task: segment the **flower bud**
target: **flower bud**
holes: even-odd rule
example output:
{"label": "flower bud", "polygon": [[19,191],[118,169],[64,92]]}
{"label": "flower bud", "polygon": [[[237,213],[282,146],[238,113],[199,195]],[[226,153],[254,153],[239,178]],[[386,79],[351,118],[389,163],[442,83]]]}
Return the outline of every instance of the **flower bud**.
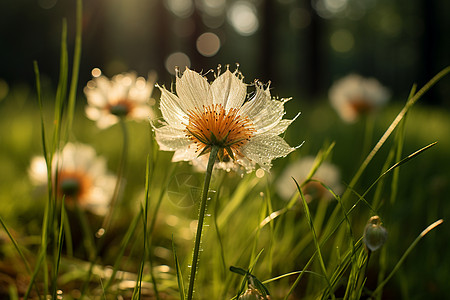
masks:
{"label": "flower bud", "polygon": [[388,234],[386,229],[382,225],[382,223],[379,216],[372,216],[369,220],[365,228],[363,240],[367,248],[371,251],[375,251],[381,247],[385,243]]}
{"label": "flower bud", "polygon": [[270,297],[268,296],[264,297],[258,290],[254,288],[250,285],[249,287],[244,294],[240,295],[238,299],[241,300],[263,300],[270,299]]}

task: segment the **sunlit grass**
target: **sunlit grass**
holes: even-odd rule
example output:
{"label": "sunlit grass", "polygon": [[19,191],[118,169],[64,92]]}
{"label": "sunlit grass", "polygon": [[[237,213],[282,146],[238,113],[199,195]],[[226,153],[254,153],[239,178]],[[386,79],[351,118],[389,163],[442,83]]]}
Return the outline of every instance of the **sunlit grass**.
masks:
{"label": "sunlit grass", "polygon": [[[350,125],[342,123],[325,99],[318,99],[314,105],[295,98],[287,105],[289,118],[296,116],[290,112],[301,110],[303,114],[290,127],[284,137],[292,144],[305,144],[286,158],[276,160],[270,173],[241,173],[213,170],[209,189],[202,185],[205,175],[186,163],[171,163],[171,153],[159,152],[149,123],[122,122],[105,130],[99,130],[84,114],[85,99],[76,93],[81,44],[76,45],[72,67],[69,61],[64,24],[61,44],[60,79],[56,88],[41,87],[38,65],[34,64],[37,78],[36,93],[30,93],[30,87],[14,87],[0,104],[0,226],[0,295],[14,299],[25,297],[40,299],[62,296],[66,299],[87,297],[112,299],[120,296],[126,299],[184,299],[190,282],[189,274],[202,189],[206,205],[202,242],[198,244],[199,256],[193,296],[199,299],[237,299],[247,292],[263,297],[270,293],[272,299],[357,299],[361,297],[420,299],[424,295],[438,299],[446,296],[446,286],[450,271],[442,266],[450,260],[445,247],[450,232],[444,227],[432,232],[449,213],[450,207],[446,200],[449,191],[450,114],[437,108],[415,103],[425,91],[413,88],[408,101],[399,99],[372,118]],[[99,154],[107,158],[109,168],[116,171],[124,184],[117,192],[113,212],[105,218],[79,209],[70,209],[57,195],[51,183],[44,190],[33,187],[27,174],[32,156],[45,154],[48,163],[68,140],[92,145]],[[274,184],[287,165],[306,156],[317,157],[306,179],[297,183],[298,190],[289,201],[282,200]],[[363,244],[364,227],[372,215],[379,215],[388,233],[388,239],[381,249],[372,253]],[[334,163],[340,170],[345,192],[339,193],[313,176],[324,161]],[[307,184],[311,183],[331,194],[332,201],[317,197],[310,201],[304,195]]]}

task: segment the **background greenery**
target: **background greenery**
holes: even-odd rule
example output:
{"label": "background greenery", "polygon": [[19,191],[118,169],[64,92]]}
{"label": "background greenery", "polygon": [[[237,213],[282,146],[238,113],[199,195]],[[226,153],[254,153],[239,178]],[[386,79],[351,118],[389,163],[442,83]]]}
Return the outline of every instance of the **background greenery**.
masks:
{"label": "background greenery", "polygon": [[[110,1],[93,1],[85,3],[83,25],[83,47],[79,92],[90,78],[90,69],[100,67],[108,76],[133,69],[144,75],[151,69],[157,70],[160,82],[169,85],[173,78],[163,64],[172,51],[184,51],[190,58],[192,67],[197,70],[215,68],[218,63],[238,63],[248,82],[255,78],[272,81],[274,95],[294,98],[287,105],[287,118],[293,118],[299,110],[302,114],[287,131],[286,139],[291,145],[306,144],[286,158],[275,161],[272,173],[259,180],[252,174],[242,177],[232,173],[216,172],[211,186],[216,192],[210,205],[205,247],[199,268],[212,261],[212,272],[200,273],[197,286],[204,295],[227,296],[238,288],[240,278],[222,266],[223,258],[227,264],[247,268],[251,257],[265,248],[252,273],[262,280],[302,269],[314,251],[314,244],[304,242],[309,230],[300,205],[255,235],[251,233],[268,211],[282,208],[285,204],[278,197],[272,183],[288,163],[308,155],[314,155],[332,142],[336,143],[329,160],[341,168],[343,184],[348,184],[368,152],[363,142],[367,137],[364,120],[352,125],[344,124],[330,107],[326,95],[332,81],[352,71],[376,77],[393,91],[391,103],[374,118],[374,129],[370,140],[372,147],[401,109],[414,82],[420,86],[449,63],[448,18],[444,17],[449,5],[446,1],[419,1],[406,4],[402,1],[364,1],[364,13],[355,19],[350,8],[355,1],[342,1],[346,8],[331,15],[322,15],[306,1],[254,1],[261,27],[251,36],[240,36],[228,22],[213,30],[203,25],[198,8],[188,17],[179,18],[169,10],[166,1],[131,2]],[[74,32],[74,4],[70,1],[3,1],[0,5],[2,46],[0,50],[3,59],[0,77],[0,215],[32,262],[36,259],[32,253],[39,247],[45,197],[31,186],[27,173],[31,157],[42,153],[39,113],[33,79],[32,59],[37,59],[42,69],[45,120],[48,128],[52,126],[53,102],[58,69],[61,17],[68,17],[69,50]],[[374,289],[381,265],[389,272],[419,233],[438,218],[446,221],[420,242],[385,288],[384,299],[444,299],[448,294],[450,256],[447,249],[450,232],[447,217],[450,213],[450,168],[450,118],[448,109],[449,81],[447,76],[422,98],[406,117],[403,157],[435,141],[437,145],[401,167],[397,195],[394,203],[390,203],[390,174],[381,192],[381,198],[385,203],[378,213],[389,233],[389,238],[382,251],[373,254],[368,274],[367,287]],[[195,195],[201,185],[203,174],[194,172],[188,164],[170,164],[171,153],[160,152],[158,158],[150,194],[151,212],[155,211],[159,194],[163,192],[163,199],[152,237],[152,250],[160,287],[168,296],[177,297],[171,235],[184,268],[189,261],[192,243],[188,228],[197,214],[196,202],[182,202],[167,193],[173,191],[173,177],[191,175],[192,187],[182,187]],[[113,265],[130,222],[138,213],[144,197],[146,161],[148,153],[156,153],[149,124],[128,123],[130,135],[129,160],[125,175],[127,185],[114,224],[115,234],[109,237],[101,251],[102,265]],[[71,139],[92,145],[98,153],[107,157],[110,170],[117,169],[121,148],[118,125],[101,132],[84,115],[85,98],[79,93]],[[5,296],[13,279],[21,292],[23,268],[4,231],[0,231],[0,292]],[[87,268],[87,255],[83,246],[74,247],[74,255],[63,258],[61,285],[66,293],[79,288],[78,279],[84,277],[74,271],[74,267]],[[380,174],[389,151],[394,145],[392,136],[370,164],[355,189],[359,193],[363,193]],[[214,57],[204,57],[195,51],[195,37],[205,30],[216,32],[223,39],[220,51]],[[120,268],[136,274],[140,261],[141,233],[138,229]],[[359,238],[370,215],[369,209],[361,204],[352,216],[354,237]],[[353,35],[353,46],[347,51],[337,51],[331,44],[331,37],[338,29]],[[314,297],[316,275],[306,275],[294,297]],[[291,277],[267,284],[275,299],[282,298],[292,283]],[[178,38],[173,32],[173,24],[189,20],[196,24],[192,35]],[[331,241],[323,250],[331,266],[337,249]],[[303,16],[292,24],[286,16],[293,10]],[[222,234],[223,254],[215,231],[217,227]],[[227,208],[233,200],[239,204],[236,209]],[[365,197],[370,202],[375,196],[373,190]],[[94,226],[100,222],[91,215],[90,220]],[[338,203],[333,203],[326,210],[327,214]],[[312,204],[313,216],[319,209]],[[311,269],[319,273],[320,268],[316,265]],[[297,27],[300,19],[306,24]]]}

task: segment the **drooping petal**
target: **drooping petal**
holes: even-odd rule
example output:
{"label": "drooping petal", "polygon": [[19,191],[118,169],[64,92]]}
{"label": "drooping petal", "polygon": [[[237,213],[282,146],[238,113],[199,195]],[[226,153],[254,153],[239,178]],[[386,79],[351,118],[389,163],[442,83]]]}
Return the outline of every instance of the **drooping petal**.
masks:
{"label": "drooping petal", "polygon": [[187,115],[185,110],[184,112],[180,105],[180,99],[175,95],[167,90],[163,87],[159,87],[161,91],[161,98],[160,107],[162,115],[164,119],[169,125],[180,130],[186,127],[182,123],[186,121],[185,119]]}
{"label": "drooping petal", "polygon": [[176,91],[178,96],[180,100],[179,103],[184,111],[188,111],[192,110],[196,107],[202,108],[204,104],[206,106],[212,103],[212,98],[210,94],[210,85],[205,77],[197,73],[197,72],[186,69],[181,77],[177,77],[176,82]]}
{"label": "drooping petal", "polygon": [[259,134],[266,132],[271,129],[279,123],[282,118],[284,114],[284,102],[276,100],[272,100],[269,92],[263,89],[263,87],[257,86],[255,96],[243,105],[239,113],[244,116],[248,116],[252,122],[255,128]]}
{"label": "drooping petal", "polygon": [[275,136],[264,134],[265,135],[260,135],[253,138],[246,144],[241,148],[241,151],[244,156],[258,164],[263,170],[268,171],[272,165],[271,162],[274,159],[280,157],[284,157],[296,149],[291,147],[279,136]]}
{"label": "drooping petal", "polygon": [[227,69],[224,73],[215,79],[211,86],[214,104],[221,104],[227,112],[230,108],[237,108],[241,107],[245,99],[247,90],[247,85],[233,73]]}
{"label": "drooping petal", "polygon": [[168,125],[166,125],[159,128],[154,128],[157,141],[159,145],[161,150],[169,151],[173,151],[181,149],[189,146],[193,142],[187,137],[185,132],[177,129]]}

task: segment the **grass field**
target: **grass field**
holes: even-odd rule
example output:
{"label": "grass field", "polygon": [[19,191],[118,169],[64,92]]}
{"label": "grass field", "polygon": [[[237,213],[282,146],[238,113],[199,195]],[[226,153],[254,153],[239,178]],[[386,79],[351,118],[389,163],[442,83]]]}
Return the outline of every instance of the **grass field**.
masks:
{"label": "grass field", "polygon": [[[391,272],[396,270],[376,299],[444,299],[448,293],[449,255],[446,246],[450,231],[446,222],[429,233],[402,258],[408,248],[427,226],[449,215],[450,141],[450,120],[448,112],[419,102],[413,107],[376,154],[352,189],[347,188],[367,155],[403,107],[400,100],[391,103],[373,118],[349,125],[341,121],[324,98],[313,102],[295,99],[286,106],[287,118],[293,118],[299,110],[303,114],[286,130],[285,139],[292,145],[305,144],[285,158],[276,160],[270,174],[240,174],[218,170],[214,171],[197,275],[195,294],[199,299],[230,299],[238,294],[243,280],[258,280],[266,286],[273,299],[360,298],[366,299]],[[43,229],[47,220],[48,198],[46,191],[33,186],[28,176],[31,157],[42,154],[41,118],[35,90],[25,87],[11,87],[11,91],[1,103],[0,118],[0,215],[3,227],[0,233],[0,295],[18,299],[28,292],[31,298],[42,298],[46,294],[63,295],[65,299],[78,298],[85,295],[91,298],[140,297],[145,298],[180,299],[175,253],[184,286],[187,282],[202,183],[204,174],[195,170],[187,163],[174,163],[170,161],[172,153],[159,151],[148,122],[127,122],[128,142],[127,162],[123,174],[125,184],[113,215],[110,228],[101,239],[93,236],[101,226],[102,218],[89,213],[83,213],[84,219],[74,210],[67,208],[65,221],[61,223],[60,204],[55,203],[54,228]],[[341,174],[341,184],[347,189],[341,195],[345,202],[312,200],[307,211],[298,195],[289,203],[281,199],[276,189],[276,182],[286,167],[307,156],[318,156],[335,165]],[[122,132],[118,124],[102,131],[84,116],[85,97],[80,96],[74,115],[73,129],[64,139],[91,145],[98,153],[106,158],[109,170],[117,170],[122,152]],[[382,248],[372,253],[366,270],[367,253],[360,241],[369,216],[379,215],[388,233],[388,239]],[[45,129],[50,134],[54,127],[52,91],[43,91],[43,110]],[[434,142],[438,144],[422,151],[378,181],[380,174],[400,160]],[[243,276],[229,270],[230,266],[251,271],[252,276]],[[341,203],[347,212],[357,202],[347,219],[343,217]],[[146,169],[149,173],[148,202],[146,202]],[[66,233],[58,240],[59,228]],[[364,201],[358,201],[358,195],[364,195]],[[48,240],[42,247],[43,235]],[[320,256],[315,255],[320,243]]]}

